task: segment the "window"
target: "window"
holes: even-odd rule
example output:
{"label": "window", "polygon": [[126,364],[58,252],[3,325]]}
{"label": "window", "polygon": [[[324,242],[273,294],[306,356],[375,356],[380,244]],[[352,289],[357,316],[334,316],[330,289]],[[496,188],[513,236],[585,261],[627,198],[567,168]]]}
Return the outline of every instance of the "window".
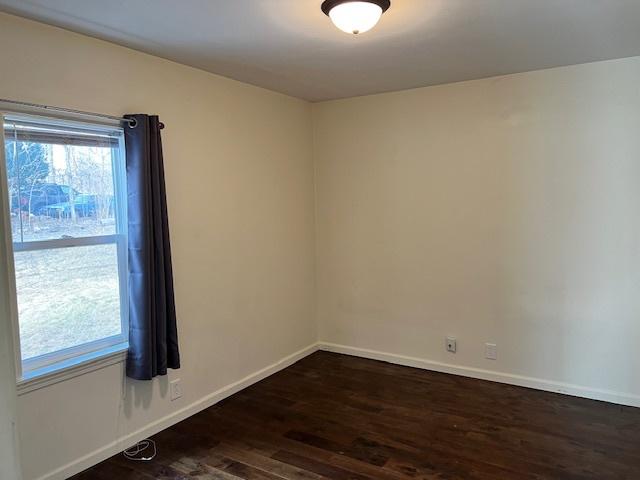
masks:
{"label": "window", "polygon": [[13,272],[15,276],[17,327],[23,376],[34,372],[49,371],[73,359],[104,351],[126,343],[128,306],[127,301],[127,257],[125,171],[123,131],[116,127],[48,119],[23,115],[4,115],[4,175],[0,176],[6,183],[1,190],[7,193],[13,250]]}

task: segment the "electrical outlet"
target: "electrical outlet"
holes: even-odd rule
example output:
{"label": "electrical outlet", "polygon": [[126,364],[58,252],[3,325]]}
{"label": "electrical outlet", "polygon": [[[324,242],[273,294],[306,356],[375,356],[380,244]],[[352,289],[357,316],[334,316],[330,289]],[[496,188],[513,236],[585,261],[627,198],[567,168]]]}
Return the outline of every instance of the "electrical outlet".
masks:
{"label": "electrical outlet", "polygon": [[180,381],[180,379],[176,379],[170,382],[170,397],[171,401],[174,401],[182,397],[182,389]]}
{"label": "electrical outlet", "polygon": [[446,339],[446,349],[447,351],[452,353],[456,353],[457,349],[457,342],[456,338],[451,336],[447,336]]}
{"label": "electrical outlet", "polygon": [[485,358],[488,359],[493,360],[497,360],[497,345],[492,343],[486,343],[485,346]]}

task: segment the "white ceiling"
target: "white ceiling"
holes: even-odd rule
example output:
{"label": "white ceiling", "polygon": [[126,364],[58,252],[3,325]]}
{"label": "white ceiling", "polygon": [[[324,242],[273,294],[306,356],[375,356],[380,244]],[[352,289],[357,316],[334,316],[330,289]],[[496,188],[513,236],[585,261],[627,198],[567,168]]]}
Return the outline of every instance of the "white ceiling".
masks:
{"label": "white ceiling", "polygon": [[640,55],[640,0],[392,0],[392,6],[373,30],[359,36],[351,36],[337,30],[320,10],[320,0],[0,0],[0,9],[110,41],[245,82],[313,101],[369,94],[600,60]]}

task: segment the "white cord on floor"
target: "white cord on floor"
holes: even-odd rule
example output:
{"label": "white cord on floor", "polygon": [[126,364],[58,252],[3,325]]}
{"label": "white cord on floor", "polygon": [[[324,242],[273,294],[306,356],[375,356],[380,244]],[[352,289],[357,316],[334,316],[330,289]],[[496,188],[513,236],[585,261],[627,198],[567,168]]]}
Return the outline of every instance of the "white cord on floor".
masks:
{"label": "white cord on floor", "polygon": [[[150,461],[154,459],[157,453],[156,444],[154,440],[146,439],[139,442],[135,445],[123,451],[124,457],[132,461]],[[138,456],[150,448],[151,450],[151,456]]]}
{"label": "white cord on floor", "polygon": [[[150,439],[145,439],[140,441],[133,446],[122,451],[124,457],[131,461],[142,461],[144,462],[153,460],[157,454],[157,449],[155,441]],[[124,409],[124,401],[126,397],[126,389],[127,385],[126,368],[123,363],[122,372],[122,392],[120,398],[117,421],[116,424],[116,437],[119,447],[122,441],[121,432],[121,423],[122,413]],[[150,455],[141,456],[146,450],[150,450]]]}

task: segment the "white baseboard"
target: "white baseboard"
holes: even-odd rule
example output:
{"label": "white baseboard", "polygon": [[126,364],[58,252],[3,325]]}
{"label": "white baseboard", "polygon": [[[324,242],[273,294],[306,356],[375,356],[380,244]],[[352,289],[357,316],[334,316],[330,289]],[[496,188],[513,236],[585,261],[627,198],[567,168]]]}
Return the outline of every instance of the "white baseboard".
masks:
{"label": "white baseboard", "polygon": [[238,381],[224,387],[183,408],[172,413],[132,433],[126,435],[82,457],[38,478],[37,480],[64,480],[120,452],[123,445],[132,445],[141,440],[149,437],[197,413],[283,369],[318,350],[318,344],[314,343],[262,369],[257,371]]}
{"label": "white baseboard", "polygon": [[640,396],[621,392],[593,388],[560,382],[494,371],[450,364],[419,358],[384,352],[360,348],[324,342],[319,342],[318,346],[321,350],[371,359],[428,370],[519,386],[568,395],[613,403],[627,406],[640,407]]}

